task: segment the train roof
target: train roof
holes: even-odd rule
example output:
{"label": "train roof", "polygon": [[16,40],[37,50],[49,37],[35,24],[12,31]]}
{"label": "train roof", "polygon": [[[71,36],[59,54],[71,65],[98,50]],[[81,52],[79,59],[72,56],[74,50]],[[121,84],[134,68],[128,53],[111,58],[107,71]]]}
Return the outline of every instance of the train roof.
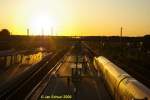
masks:
{"label": "train roof", "polygon": [[19,51],[11,50],[2,50],[4,51],[0,51],[0,57],[8,56],[19,55],[17,54],[28,55],[35,54],[39,52],[40,51],[30,50],[23,50]]}
{"label": "train roof", "polygon": [[30,50],[24,50],[20,51],[20,54],[27,55],[35,54],[39,52],[40,51]]}
{"label": "train roof", "polygon": [[2,50],[4,51],[0,51],[0,57],[5,56],[9,56],[18,54],[19,53],[13,50]]}

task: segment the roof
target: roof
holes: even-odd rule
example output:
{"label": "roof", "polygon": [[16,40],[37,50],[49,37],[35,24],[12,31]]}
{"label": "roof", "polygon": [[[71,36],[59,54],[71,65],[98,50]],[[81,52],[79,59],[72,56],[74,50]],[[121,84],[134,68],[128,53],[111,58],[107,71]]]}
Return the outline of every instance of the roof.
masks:
{"label": "roof", "polygon": [[23,50],[18,53],[25,55],[29,55],[38,53],[38,51],[32,50]]}
{"label": "roof", "polygon": [[9,56],[18,54],[18,52],[13,50],[2,50],[4,51],[0,51],[0,55],[1,57],[4,56]]}
{"label": "roof", "polygon": [[2,50],[4,51],[0,51],[0,57],[9,56],[20,54],[25,55],[29,55],[38,53],[38,51],[32,50],[23,50],[19,51],[11,50]]}

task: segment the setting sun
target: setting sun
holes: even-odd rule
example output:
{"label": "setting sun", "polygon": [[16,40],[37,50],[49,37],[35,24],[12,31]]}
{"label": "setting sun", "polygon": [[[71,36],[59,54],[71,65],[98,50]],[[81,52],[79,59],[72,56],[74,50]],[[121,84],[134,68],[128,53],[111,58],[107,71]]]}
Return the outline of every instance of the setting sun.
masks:
{"label": "setting sun", "polygon": [[27,29],[29,29],[30,35],[44,35],[53,35],[72,36],[76,35],[81,36],[106,35],[110,36],[113,35],[118,36],[120,32],[120,26],[124,27],[124,36],[142,36],[146,34],[150,33],[150,10],[149,8],[150,0],[94,0],[12,0],[4,0],[0,1],[0,10],[1,14],[0,19],[0,29],[7,28],[10,30],[13,35],[27,35]]}
{"label": "setting sun", "polygon": [[56,18],[45,14],[41,14],[34,16],[31,18],[30,25],[30,30],[32,31],[32,35],[54,35],[54,32],[53,34],[55,27],[56,29],[57,21],[56,23]]}

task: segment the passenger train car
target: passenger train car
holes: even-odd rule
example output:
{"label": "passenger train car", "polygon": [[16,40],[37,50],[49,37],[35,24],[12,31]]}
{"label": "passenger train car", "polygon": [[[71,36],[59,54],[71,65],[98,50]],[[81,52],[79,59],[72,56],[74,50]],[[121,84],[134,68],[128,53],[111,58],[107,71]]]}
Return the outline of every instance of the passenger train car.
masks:
{"label": "passenger train car", "polygon": [[39,62],[42,58],[42,52],[30,51],[26,52],[24,52],[22,53],[23,57],[22,60],[22,64],[33,64]]}
{"label": "passenger train car", "polygon": [[47,55],[47,52],[36,51],[32,50],[34,51],[30,50],[17,51],[11,50],[6,50],[4,51],[0,51],[0,68],[9,68],[9,67],[14,65],[17,64],[33,64],[38,62]]}
{"label": "passenger train car", "polygon": [[95,68],[100,76],[104,81],[104,83],[108,89],[110,93],[115,100],[150,100],[150,89],[149,89],[141,83],[134,78],[132,77],[127,73],[120,68],[104,57],[102,56],[98,57],[95,57],[94,60],[94,64]]}
{"label": "passenger train car", "polygon": [[7,50],[5,51],[1,51],[0,54],[0,67],[3,68],[1,67],[5,68],[11,65],[12,65],[16,64],[21,63],[21,56],[22,58],[21,54],[17,53],[19,52],[15,52],[12,50]]}

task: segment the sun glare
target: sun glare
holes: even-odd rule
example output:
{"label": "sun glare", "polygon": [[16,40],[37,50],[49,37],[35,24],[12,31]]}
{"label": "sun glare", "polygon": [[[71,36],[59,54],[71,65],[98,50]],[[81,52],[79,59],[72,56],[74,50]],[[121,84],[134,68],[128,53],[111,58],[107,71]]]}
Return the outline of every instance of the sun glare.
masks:
{"label": "sun glare", "polygon": [[32,31],[32,35],[56,35],[54,34],[54,30],[56,27],[57,22],[56,24],[56,18],[51,16],[45,15],[41,15],[43,14],[36,16],[35,16],[31,18],[30,27],[31,29],[30,30]]}

